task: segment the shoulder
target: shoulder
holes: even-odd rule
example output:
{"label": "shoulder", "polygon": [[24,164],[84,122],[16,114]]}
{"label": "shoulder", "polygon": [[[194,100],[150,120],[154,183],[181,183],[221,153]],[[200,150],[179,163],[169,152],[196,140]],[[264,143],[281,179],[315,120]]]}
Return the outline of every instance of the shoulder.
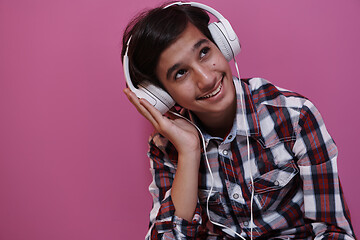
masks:
{"label": "shoulder", "polygon": [[150,136],[148,141],[150,146],[155,146],[161,150],[165,150],[169,144],[171,144],[169,140],[161,135],[159,132],[155,131],[153,131]]}
{"label": "shoulder", "polygon": [[260,129],[263,134],[263,142],[268,147],[285,140],[296,139],[296,137],[300,132],[306,122],[310,119],[312,120],[313,124],[322,125],[323,123],[321,116],[314,104],[307,98],[300,94],[277,86],[263,78],[250,78],[243,81],[248,85],[255,108],[259,122]]}
{"label": "shoulder", "polygon": [[263,78],[257,78],[243,79],[248,85],[251,92],[254,103],[257,105],[265,104],[279,107],[302,108],[306,102],[309,102],[308,98],[298,93],[279,87],[275,85],[269,81]]}
{"label": "shoulder", "polygon": [[167,165],[171,165],[169,166],[174,167],[177,165],[177,157],[178,155],[176,149],[170,141],[166,138],[156,131],[155,131],[150,135],[148,143],[149,147],[148,153],[148,157],[154,161]]}

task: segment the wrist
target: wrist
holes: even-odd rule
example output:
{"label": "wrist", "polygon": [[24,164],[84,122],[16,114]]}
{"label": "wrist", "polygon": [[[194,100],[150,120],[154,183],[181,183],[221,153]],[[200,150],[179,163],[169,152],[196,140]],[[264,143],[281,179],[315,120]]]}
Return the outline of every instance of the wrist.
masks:
{"label": "wrist", "polygon": [[195,140],[189,140],[183,141],[179,143],[174,144],[175,148],[176,148],[178,153],[184,155],[196,153],[201,152],[201,147],[199,139],[198,138]]}
{"label": "wrist", "polygon": [[[194,170],[199,168],[200,161],[201,157],[201,150],[199,147],[198,149],[190,151],[190,150],[183,152],[178,153],[178,165],[180,165],[183,167],[187,166],[188,167]],[[197,171],[199,170],[195,170]]]}
{"label": "wrist", "polygon": [[196,157],[200,157],[201,153],[201,148],[199,143],[197,146],[188,146],[178,150],[178,155],[180,156],[187,157],[191,157],[189,158],[196,156]]}

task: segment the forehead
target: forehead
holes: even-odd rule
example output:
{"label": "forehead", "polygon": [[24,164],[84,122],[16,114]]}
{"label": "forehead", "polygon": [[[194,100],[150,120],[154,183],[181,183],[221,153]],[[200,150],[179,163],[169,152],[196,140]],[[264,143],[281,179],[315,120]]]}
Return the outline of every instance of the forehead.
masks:
{"label": "forehead", "polygon": [[203,40],[208,40],[205,42],[210,42],[210,40],[197,28],[193,25],[189,23],[183,32],[173,43],[160,54],[159,62],[157,68],[157,72],[161,71],[167,71],[168,68],[175,64],[181,64],[187,61],[192,55],[197,46],[198,43],[203,43],[202,39]]}
{"label": "forehead", "polygon": [[188,23],[186,27],[182,33],[179,36],[169,47],[165,49],[163,53],[167,51],[168,50],[176,50],[177,46],[178,47],[184,46],[184,44],[190,44],[197,41],[200,38],[207,38],[197,27],[190,23]]}

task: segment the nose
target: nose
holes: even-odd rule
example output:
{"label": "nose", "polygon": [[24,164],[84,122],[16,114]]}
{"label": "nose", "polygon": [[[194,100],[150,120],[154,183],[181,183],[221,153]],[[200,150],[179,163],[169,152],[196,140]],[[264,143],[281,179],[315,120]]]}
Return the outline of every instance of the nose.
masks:
{"label": "nose", "polygon": [[195,67],[195,80],[197,85],[200,90],[204,91],[211,90],[216,84],[216,75],[212,68],[206,65],[198,64],[199,65]]}

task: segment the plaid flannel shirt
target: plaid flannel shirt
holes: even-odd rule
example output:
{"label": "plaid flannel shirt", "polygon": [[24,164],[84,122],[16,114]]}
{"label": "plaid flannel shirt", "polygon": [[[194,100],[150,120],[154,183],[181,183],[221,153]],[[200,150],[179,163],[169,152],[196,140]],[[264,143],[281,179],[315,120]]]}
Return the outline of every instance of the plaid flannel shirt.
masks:
{"label": "plaid flannel shirt", "polygon": [[[237,237],[230,231],[213,225],[208,219],[225,225],[248,239],[250,235],[250,216],[251,192],[253,187],[255,192],[253,206],[253,237],[257,239],[355,239],[350,220],[350,215],[342,191],[337,170],[337,147],[327,131],[319,112],[308,99],[300,95],[275,86],[260,77],[240,81],[234,78],[237,95],[237,112],[232,129],[225,139],[210,136],[204,132],[206,151],[215,181],[209,204],[209,217],[206,213],[206,201],[212,181],[203,156],[199,171],[198,203],[192,222],[187,221],[174,215],[175,210],[171,197],[171,188],[177,165],[177,152],[171,143],[156,132],[150,137],[148,154],[150,161],[153,180],[149,187],[153,200],[153,207],[150,214],[150,226],[146,239],[233,239]],[[247,157],[246,128],[250,138],[250,161]],[[199,126],[195,116],[186,110],[182,113]],[[245,110],[241,104],[239,94],[241,90],[244,94]],[[254,182],[252,187],[250,174],[252,174]],[[242,121],[244,109],[246,122]]]}

